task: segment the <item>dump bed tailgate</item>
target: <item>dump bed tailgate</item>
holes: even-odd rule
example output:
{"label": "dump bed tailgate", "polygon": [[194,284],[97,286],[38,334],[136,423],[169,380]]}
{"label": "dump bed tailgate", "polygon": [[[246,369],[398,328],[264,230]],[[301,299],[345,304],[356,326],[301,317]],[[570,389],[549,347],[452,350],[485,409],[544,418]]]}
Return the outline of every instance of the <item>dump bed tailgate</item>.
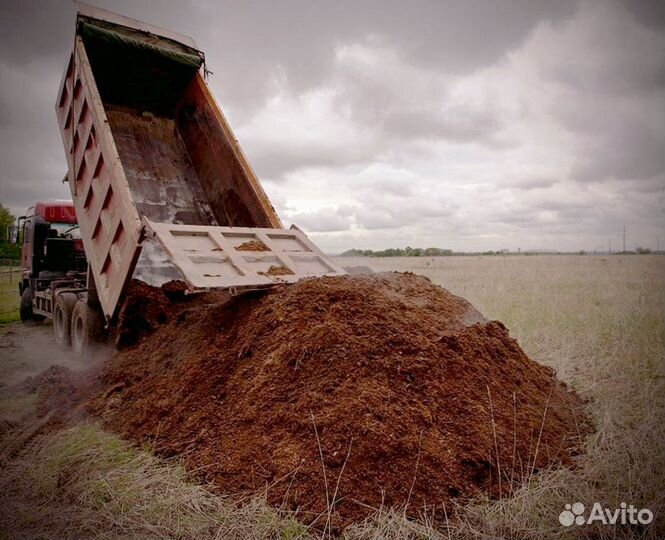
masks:
{"label": "dump bed tailgate", "polygon": [[272,285],[276,283],[293,283],[305,277],[346,274],[346,272],[315,246],[301,230],[294,229],[255,228],[185,225],[152,222],[144,218],[148,231],[154,235],[191,288],[253,288]]}

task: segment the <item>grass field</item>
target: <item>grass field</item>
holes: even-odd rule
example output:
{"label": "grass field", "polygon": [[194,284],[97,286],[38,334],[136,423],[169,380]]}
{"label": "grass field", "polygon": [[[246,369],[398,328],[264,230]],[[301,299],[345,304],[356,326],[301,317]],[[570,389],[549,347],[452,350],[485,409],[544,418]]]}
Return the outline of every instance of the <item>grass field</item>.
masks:
{"label": "grass field", "polygon": [[19,307],[18,282],[20,275],[20,269],[14,267],[11,272],[9,266],[0,266],[0,325],[13,322],[19,320]]}
{"label": "grass field", "polygon": [[[510,497],[499,501],[476,500],[460,510],[459,519],[451,520],[448,527],[409,522],[398,512],[380,512],[373,520],[346,530],[346,538],[529,538],[665,538],[665,424],[665,256],[535,256],[384,259],[362,258],[336,260],[345,266],[364,265],[377,270],[410,271],[424,275],[473,303],[487,317],[503,321],[531,357],[557,370],[558,376],[585,397],[596,426],[574,468],[536,474]],[[47,527],[56,536],[211,538],[316,538],[286,515],[271,511],[258,500],[239,510],[224,499],[190,483],[176,463],[157,460],[145,449],[135,449],[92,425],[85,424],[38,440],[6,467],[0,487],[0,503],[5,509],[0,529],[11,527],[26,533]],[[656,518],[650,527],[594,525],[565,529],[557,519],[565,504],[580,501],[589,507],[595,502],[614,510],[623,502],[651,510]]]}
{"label": "grass field", "polygon": [[585,454],[578,459],[578,469],[559,471],[537,477],[510,499],[495,503],[474,505],[468,509],[464,535],[482,531],[482,535],[510,538],[545,538],[568,537],[573,533],[560,526],[557,516],[566,503],[582,502],[589,505],[597,501],[609,508],[618,508],[621,502],[652,509],[659,525],[649,531],[601,525],[594,530],[586,525],[582,533],[601,538],[664,536],[665,486],[665,296],[665,256],[522,256],[424,259],[343,259],[344,265],[365,264],[376,270],[406,270],[426,275],[433,281],[466,298],[488,317],[502,321],[532,358],[555,369],[559,377],[587,399],[597,430],[588,440]]}

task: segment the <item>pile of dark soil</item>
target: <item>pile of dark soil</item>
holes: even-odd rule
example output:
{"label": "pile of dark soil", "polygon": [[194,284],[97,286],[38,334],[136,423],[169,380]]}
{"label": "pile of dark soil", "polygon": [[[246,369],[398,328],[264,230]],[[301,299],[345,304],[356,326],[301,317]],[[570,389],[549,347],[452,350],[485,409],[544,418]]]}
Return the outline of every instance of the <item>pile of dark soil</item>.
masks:
{"label": "pile of dark soil", "polygon": [[363,518],[381,505],[405,507],[412,516],[424,510],[442,520],[453,499],[464,499],[483,491],[495,496],[504,494],[534,471],[559,463],[569,464],[585,425],[580,399],[555,378],[551,370],[529,359],[500,322],[488,322],[467,302],[421,277],[409,274],[376,274],[305,280],[290,286],[281,286],[263,294],[226,301],[209,296],[196,302],[135,347],[116,354],[103,376],[104,389],[88,405],[111,428],[136,441],[150,441],[162,455],[182,455],[188,467],[229,494],[266,493],[269,503],[297,510],[304,521],[326,520],[327,509],[333,507],[337,527]]}

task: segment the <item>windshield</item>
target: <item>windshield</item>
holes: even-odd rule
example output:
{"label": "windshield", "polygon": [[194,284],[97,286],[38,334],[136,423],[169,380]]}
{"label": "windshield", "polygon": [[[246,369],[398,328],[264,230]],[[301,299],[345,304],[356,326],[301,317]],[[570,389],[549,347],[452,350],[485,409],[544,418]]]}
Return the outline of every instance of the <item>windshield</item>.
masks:
{"label": "windshield", "polygon": [[78,225],[69,223],[50,223],[50,228],[56,230],[59,236],[66,235],[74,239],[80,239],[80,231]]}

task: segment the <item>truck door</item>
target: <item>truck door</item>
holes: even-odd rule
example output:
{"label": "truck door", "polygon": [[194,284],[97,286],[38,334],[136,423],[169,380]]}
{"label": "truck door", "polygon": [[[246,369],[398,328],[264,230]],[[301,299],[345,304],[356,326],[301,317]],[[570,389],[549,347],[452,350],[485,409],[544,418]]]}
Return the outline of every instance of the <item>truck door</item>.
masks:
{"label": "truck door", "polygon": [[24,221],[23,225],[21,253],[21,264],[24,274],[30,273],[32,269],[33,243],[33,218],[28,218]]}

